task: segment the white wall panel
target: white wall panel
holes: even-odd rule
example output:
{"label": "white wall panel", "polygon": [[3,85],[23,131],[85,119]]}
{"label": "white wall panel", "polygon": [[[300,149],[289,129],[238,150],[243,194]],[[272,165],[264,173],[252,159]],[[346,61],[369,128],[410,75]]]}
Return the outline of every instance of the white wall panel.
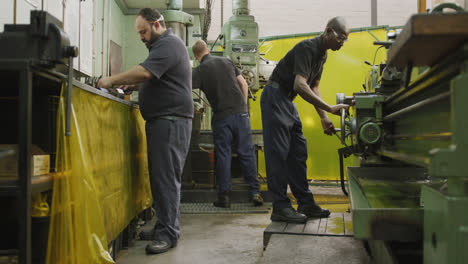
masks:
{"label": "white wall panel", "polygon": [[383,25],[398,26],[406,24],[410,16],[418,12],[417,1],[399,0],[377,0],[377,21],[378,25]]}
{"label": "white wall panel", "polygon": [[29,24],[30,22],[30,14],[31,10],[39,9],[43,8],[41,6],[42,2],[39,0],[17,0],[16,3],[17,3],[16,12],[16,24]]}
{"label": "white wall panel", "polygon": [[87,0],[80,3],[80,47],[80,54],[79,58],[80,62],[80,71],[88,75],[93,75],[93,40],[94,31],[93,33],[94,15],[94,0]]}
{"label": "white wall panel", "polygon": [[[80,0],[66,0],[65,3],[64,29],[68,35],[70,40],[70,44],[79,47],[79,33],[80,35],[79,27],[80,19],[79,21],[80,11],[79,13],[80,7]],[[73,62],[74,68],[75,69],[79,70],[78,58],[75,58]]]}
{"label": "white wall panel", "polygon": [[45,0],[44,3],[44,10],[45,10],[58,19],[63,22],[63,0]]}
{"label": "white wall panel", "polygon": [[2,0],[2,8],[0,8],[0,32],[3,32],[4,30],[4,24],[13,24],[14,12],[14,0]]}
{"label": "white wall panel", "polygon": [[[250,0],[251,15],[255,16],[255,20],[259,25],[260,37],[276,35],[296,34],[323,31],[326,24],[329,19],[335,16],[344,16],[351,28],[363,27],[367,27],[371,25],[371,0],[296,0],[292,1],[276,0]],[[417,12],[417,0],[378,0],[377,5],[378,11],[377,16],[379,25],[399,26],[404,24],[410,15]],[[214,40],[220,32],[221,24],[221,0],[215,0],[212,14],[212,22],[208,37],[209,40]],[[224,14],[223,19],[225,23],[232,14],[232,0],[224,0]]]}

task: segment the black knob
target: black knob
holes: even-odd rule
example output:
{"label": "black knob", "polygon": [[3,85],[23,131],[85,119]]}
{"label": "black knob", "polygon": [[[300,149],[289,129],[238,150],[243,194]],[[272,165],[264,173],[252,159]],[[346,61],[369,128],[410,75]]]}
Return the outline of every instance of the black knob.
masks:
{"label": "black knob", "polygon": [[74,46],[65,46],[63,49],[63,57],[77,57],[79,53],[79,51],[78,47]]}

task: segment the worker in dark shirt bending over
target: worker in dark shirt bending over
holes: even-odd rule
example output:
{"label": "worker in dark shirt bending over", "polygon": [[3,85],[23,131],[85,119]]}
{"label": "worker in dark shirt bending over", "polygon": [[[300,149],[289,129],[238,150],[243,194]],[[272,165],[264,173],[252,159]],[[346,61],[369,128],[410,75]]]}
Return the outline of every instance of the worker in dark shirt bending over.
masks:
{"label": "worker in dark shirt bending over", "polygon": [[[316,203],[307,183],[307,143],[302,131],[302,124],[295,105],[293,101],[297,94],[314,106],[320,118],[325,134],[332,135],[335,131],[334,126],[326,113],[338,114],[342,108],[347,109],[347,105],[341,104],[331,106],[321,99],[319,85],[324,63],[327,58],[327,49],[336,51],[341,48],[348,37],[349,31],[343,18],[335,17],[329,21],[323,34],[312,39],[303,40],[293,47],[280,61],[274,70],[261,96],[261,105],[267,178],[268,188],[273,197],[273,211],[271,217],[271,221],[282,221],[296,223],[305,223],[308,217],[329,217],[329,210],[320,208]],[[298,211],[294,210],[287,195],[287,184],[298,202]]]}
{"label": "worker in dark shirt bending over", "polygon": [[245,179],[249,186],[249,191],[250,199],[254,205],[258,206],[263,204],[263,200],[260,194],[256,163],[255,158],[247,103],[248,97],[248,87],[246,82],[233,62],[229,58],[211,56],[205,42],[199,39],[192,47],[195,58],[200,62],[200,66],[193,70],[192,79],[192,84],[193,88],[200,88],[206,95],[210,103],[214,113],[212,124],[213,135],[216,157],[216,170],[218,194],[218,200],[214,202],[214,206],[221,207],[230,207],[230,193],[232,188],[231,177],[231,149],[233,142],[237,147],[237,152]]}
{"label": "worker in dark shirt bending over", "polygon": [[162,253],[176,246],[180,235],[180,212],[179,208],[180,200],[181,177],[190,142],[193,113],[193,104],[191,82],[191,66],[187,50],[183,41],[177,36],[172,33],[171,29],[166,29],[163,16],[156,9],[144,8],[138,14],[136,20],[136,28],[141,40],[149,50],[149,54],[146,60],[142,63],[125,72],[109,77],[103,78],[98,82],[98,87],[107,88],[118,85],[131,85],[141,83],[139,94],[139,105],[141,113],[146,122],[146,130],[148,157],[148,166],[154,206],[158,220],[153,230],[146,235],[147,239],[153,240],[146,248],[147,253],[152,254]]}

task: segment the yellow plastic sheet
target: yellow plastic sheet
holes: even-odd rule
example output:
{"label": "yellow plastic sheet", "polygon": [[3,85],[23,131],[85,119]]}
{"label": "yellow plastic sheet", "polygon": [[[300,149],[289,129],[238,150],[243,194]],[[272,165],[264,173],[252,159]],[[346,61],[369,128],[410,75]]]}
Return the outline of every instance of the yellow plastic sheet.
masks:
{"label": "yellow plastic sheet", "polygon": [[108,243],[118,235],[138,213],[151,205],[151,194],[147,170],[146,139],[144,129],[144,122],[139,113],[138,109],[91,93],[73,86],[73,94],[71,120],[71,137],[65,137],[65,86],[60,99],[57,120],[57,144],[56,173],[54,180],[50,228],[48,243],[47,263],[114,263],[108,252]]}
{"label": "yellow plastic sheet", "polygon": [[[349,39],[339,51],[328,51],[328,58],[325,64],[320,84],[321,97],[329,104],[336,104],[336,93],[344,93],[348,95],[363,90],[362,85],[365,80],[366,73],[370,70],[370,66],[364,63],[365,59],[372,63],[376,54],[375,63],[383,62],[386,58],[386,51],[382,48],[376,53],[378,47],[372,44],[376,40],[372,35],[381,40],[386,40],[387,29],[383,28],[360,32],[354,32],[349,35]],[[343,147],[336,136],[328,136],[324,134],[319,117],[314,107],[298,96],[294,102],[297,106],[298,111],[303,124],[303,131],[308,143],[308,152],[309,156],[307,161],[308,171],[308,179],[321,180],[339,180],[339,161],[337,149]],[[312,38],[318,35],[312,35],[305,37],[295,37],[266,41],[260,48],[260,52],[265,54],[266,59],[278,61],[297,43],[308,38]],[[250,102],[251,124],[253,129],[262,129],[260,105],[260,99]],[[259,171],[261,175],[266,175],[264,157],[263,153],[259,153]],[[336,127],[340,127],[339,117],[329,114]],[[352,164],[351,158],[345,160],[345,167]],[[259,99],[259,94],[262,90],[257,93]]]}

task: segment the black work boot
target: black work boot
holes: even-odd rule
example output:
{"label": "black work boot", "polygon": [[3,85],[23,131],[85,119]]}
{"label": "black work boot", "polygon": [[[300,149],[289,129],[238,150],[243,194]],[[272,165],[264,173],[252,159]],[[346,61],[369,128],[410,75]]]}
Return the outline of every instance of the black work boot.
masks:
{"label": "black work boot", "polygon": [[214,206],[216,207],[229,208],[231,207],[230,196],[230,192],[223,192],[218,194],[218,200],[213,203]]}
{"label": "black work boot", "polygon": [[150,228],[146,227],[145,229],[145,226],[141,232],[140,232],[138,236],[139,236],[140,240],[145,240],[150,241],[155,239],[155,235],[156,231],[155,231],[158,224],[157,220],[154,226]]}
{"label": "black work boot", "polygon": [[170,249],[176,246],[163,240],[155,240],[146,246],[146,253],[149,254],[158,254],[166,252]]}
{"label": "black work boot", "polygon": [[310,218],[325,218],[329,216],[330,215],[330,211],[328,209],[322,208],[317,204],[315,203],[310,203],[312,204],[299,205],[298,208],[298,212],[299,212],[305,215]]}
{"label": "black work boot", "polygon": [[141,240],[146,240],[150,241],[154,239],[155,234],[155,230],[153,227],[152,229],[146,230],[142,230],[139,234],[140,241]]}
{"label": "black work boot", "polygon": [[251,202],[252,202],[254,206],[259,206],[263,205],[264,201],[261,195],[259,194],[261,193],[258,193],[251,196]]}
{"label": "black work boot", "polygon": [[274,208],[270,219],[273,221],[277,221],[291,223],[297,223],[299,224],[306,223],[307,219],[307,217],[303,214],[297,212],[291,207],[276,210]]}

